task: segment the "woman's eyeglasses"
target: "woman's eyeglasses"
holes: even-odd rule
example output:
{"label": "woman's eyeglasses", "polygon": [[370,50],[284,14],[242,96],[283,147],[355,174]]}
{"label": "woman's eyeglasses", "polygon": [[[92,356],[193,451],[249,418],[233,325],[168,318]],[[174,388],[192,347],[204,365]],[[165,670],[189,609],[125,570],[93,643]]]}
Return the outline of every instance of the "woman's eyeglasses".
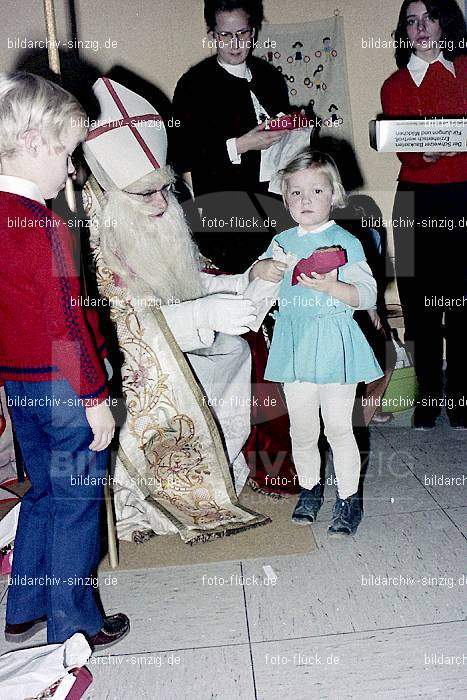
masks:
{"label": "woman's eyeglasses", "polygon": [[214,32],[215,35],[227,43],[233,42],[234,38],[238,41],[247,40],[251,38],[254,33],[254,29],[243,29],[233,33],[226,31],[221,32],[215,31]]}

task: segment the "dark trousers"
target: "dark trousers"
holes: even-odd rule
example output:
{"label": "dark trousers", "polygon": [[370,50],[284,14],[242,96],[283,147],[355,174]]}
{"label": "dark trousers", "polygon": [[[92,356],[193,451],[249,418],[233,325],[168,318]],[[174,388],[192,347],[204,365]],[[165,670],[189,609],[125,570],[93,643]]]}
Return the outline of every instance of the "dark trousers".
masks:
{"label": "dark trousers", "polygon": [[99,517],[108,455],[108,451],[92,452],[87,448],[92,441],[92,433],[86,420],[84,408],[66,380],[40,382],[5,381],[9,409],[32,488],[22,498],[7,604],[6,621],[11,624],[25,622],[47,615],[47,643],[61,643],[78,630],[92,636],[103,626],[103,617],[92,585],[99,559]]}
{"label": "dark trousers", "polygon": [[406,343],[413,349],[414,361],[420,392],[419,401],[428,401],[437,408],[437,401],[443,394],[443,336],[446,341],[446,397],[452,401],[453,411],[465,411],[467,400],[467,361],[463,338],[467,324],[467,229],[465,225],[467,193],[467,182],[438,185],[424,185],[400,182],[396,194],[393,213],[393,223],[397,280],[404,318]]}

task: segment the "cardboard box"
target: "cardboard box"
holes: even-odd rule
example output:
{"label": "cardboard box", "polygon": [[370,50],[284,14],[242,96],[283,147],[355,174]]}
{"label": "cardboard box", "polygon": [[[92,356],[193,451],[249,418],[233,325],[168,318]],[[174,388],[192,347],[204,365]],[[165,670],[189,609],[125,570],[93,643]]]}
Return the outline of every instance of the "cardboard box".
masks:
{"label": "cardboard box", "polygon": [[456,152],[467,151],[467,117],[461,118],[435,118],[384,120],[372,120],[369,125],[370,137],[370,144],[375,150],[385,152]]}

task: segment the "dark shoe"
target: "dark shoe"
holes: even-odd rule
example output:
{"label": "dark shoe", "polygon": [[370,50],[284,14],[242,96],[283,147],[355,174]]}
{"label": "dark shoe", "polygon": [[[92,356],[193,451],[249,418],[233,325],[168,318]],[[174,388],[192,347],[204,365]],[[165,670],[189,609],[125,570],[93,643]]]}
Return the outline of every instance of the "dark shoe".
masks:
{"label": "dark shoe", "polygon": [[342,499],[337,496],[333,510],[332,523],[328,529],[328,533],[334,535],[353,535],[357,529],[360,522],[363,516],[363,511],[362,500],[358,493],[356,493],[346,499]]}
{"label": "dark shoe", "polygon": [[412,425],[415,430],[430,430],[434,428],[436,423],[436,420],[439,415],[439,410],[424,406],[418,404],[415,408],[414,413],[412,419]]}
{"label": "dark shoe", "polygon": [[43,616],[34,620],[22,623],[13,624],[6,624],[5,629],[5,641],[12,643],[23,643],[31,639],[34,635],[47,626],[47,617]]}
{"label": "dark shoe", "polygon": [[128,617],[122,613],[118,613],[104,618],[104,624],[100,631],[88,639],[92,649],[98,650],[112,646],[124,638],[130,632],[130,623]]}
{"label": "dark shoe", "polygon": [[323,493],[324,489],[323,485],[319,481],[311,490],[302,488],[299,499],[293,512],[291,519],[293,523],[304,525],[315,522],[317,514],[324,500]]}

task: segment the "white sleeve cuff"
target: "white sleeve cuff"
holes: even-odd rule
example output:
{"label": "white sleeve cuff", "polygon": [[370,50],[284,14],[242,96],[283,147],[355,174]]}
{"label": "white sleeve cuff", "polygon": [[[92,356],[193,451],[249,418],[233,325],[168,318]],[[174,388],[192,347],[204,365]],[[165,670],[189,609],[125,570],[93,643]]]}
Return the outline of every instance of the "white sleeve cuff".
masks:
{"label": "white sleeve cuff", "polygon": [[214,275],[207,273],[201,273],[203,289],[207,295],[218,293],[225,293],[242,294],[248,285],[249,283],[249,274],[251,266],[243,273],[235,275]]}
{"label": "white sleeve cuff", "polygon": [[238,154],[237,149],[236,142],[236,138],[231,138],[226,141],[227,151],[232,164],[241,164],[241,154]]}
{"label": "white sleeve cuff", "polygon": [[377,300],[377,288],[376,281],[368,264],[365,260],[357,263],[353,263],[342,269],[344,273],[342,281],[352,284],[356,287],[359,297],[359,303],[355,310],[366,310],[375,308]]}

